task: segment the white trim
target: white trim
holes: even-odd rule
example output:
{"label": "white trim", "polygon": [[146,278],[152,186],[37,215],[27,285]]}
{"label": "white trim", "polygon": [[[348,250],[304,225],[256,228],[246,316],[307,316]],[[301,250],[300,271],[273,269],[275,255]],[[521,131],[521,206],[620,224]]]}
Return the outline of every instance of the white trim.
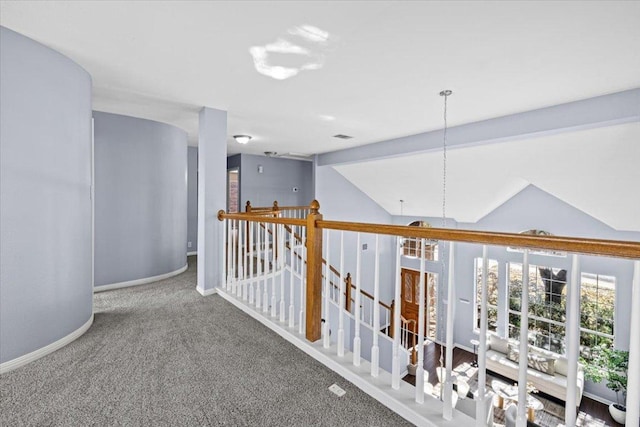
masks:
{"label": "white trim", "polygon": [[197,251],[189,251],[191,252],[187,252],[187,256],[192,256],[197,255]]}
{"label": "white trim", "polygon": [[427,395],[423,404],[417,404],[414,399],[415,393],[415,387],[401,380],[400,390],[391,389],[391,374],[381,369],[378,377],[371,377],[371,364],[363,358],[359,367],[352,366],[353,355],[346,351],[343,357],[337,357],[335,343],[328,349],[323,348],[323,343],[321,339],[313,343],[306,341],[303,336],[297,333],[297,327],[289,328],[286,323],[279,324],[274,322],[269,316],[257,311],[254,307],[247,306],[219,287],[218,295],[252,317],[315,359],[343,377],[396,413],[414,424],[420,426],[442,427],[447,426],[458,427],[467,425],[474,426],[474,420],[466,415],[458,411],[454,411],[453,419],[449,421],[442,419],[442,402],[437,398]]}
{"label": "white trim", "polygon": [[217,288],[209,289],[206,290],[201,288],[198,286],[197,285],[196,290],[203,296],[207,296],[212,295],[218,293]]}
{"label": "white trim", "polygon": [[135,286],[149,283],[166,279],[177,275],[182,273],[188,269],[188,263],[182,267],[178,269],[171,272],[155,276],[145,278],[122,282],[94,287],[94,293],[110,290],[127,287]]}
{"label": "white trim", "polygon": [[19,357],[0,364],[0,375],[23,366],[47,355],[63,347],[78,338],[86,332],[92,324],[94,320],[93,312],[89,319],[81,327],[62,338],[41,348]]}
{"label": "white trim", "polygon": [[584,393],[583,391],[583,397],[586,397],[593,400],[604,404],[609,405],[617,402],[614,402],[594,394],[585,391]]}

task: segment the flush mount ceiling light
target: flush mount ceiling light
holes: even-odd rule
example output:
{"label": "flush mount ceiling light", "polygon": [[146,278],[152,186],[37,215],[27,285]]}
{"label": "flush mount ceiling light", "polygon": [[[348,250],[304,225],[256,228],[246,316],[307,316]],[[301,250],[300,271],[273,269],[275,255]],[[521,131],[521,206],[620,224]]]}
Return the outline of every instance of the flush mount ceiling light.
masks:
{"label": "flush mount ceiling light", "polygon": [[236,141],[238,143],[243,144],[247,144],[252,138],[251,136],[247,135],[234,135],[233,137]]}

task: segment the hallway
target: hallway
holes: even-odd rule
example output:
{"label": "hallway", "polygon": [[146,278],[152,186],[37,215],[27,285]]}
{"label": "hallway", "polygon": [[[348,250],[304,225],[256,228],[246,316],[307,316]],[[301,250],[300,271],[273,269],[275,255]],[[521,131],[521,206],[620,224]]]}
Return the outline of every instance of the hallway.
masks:
{"label": "hallway", "polygon": [[[361,425],[392,426],[409,425],[403,419],[263,326],[217,296],[202,297],[196,290],[196,257],[189,257],[189,269],[179,276],[151,284],[94,294],[95,320],[93,326],[77,340],[50,355],[0,377],[0,426],[67,425],[132,425],[177,426],[181,425],[286,426],[304,425],[347,426]],[[345,396],[339,398],[327,389],[334,382],[347,391]]]}

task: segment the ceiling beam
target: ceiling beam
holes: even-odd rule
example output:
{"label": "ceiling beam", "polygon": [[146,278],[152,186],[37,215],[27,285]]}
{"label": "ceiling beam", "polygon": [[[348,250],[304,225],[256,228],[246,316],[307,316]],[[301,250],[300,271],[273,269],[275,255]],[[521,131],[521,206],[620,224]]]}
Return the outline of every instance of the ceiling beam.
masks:
{"label": "ceiling beam", "polygon": [[[625,91],[539,109],[457,126],[449,128],[447,134],[447,145],[449,149],[461,148],[475,145],[557,134],[559,133],[640,121],[640,88]],[[345,164],[401,156],[438,150],[442,149],[443,129],[321,154],[317,158],[317,166]]]}

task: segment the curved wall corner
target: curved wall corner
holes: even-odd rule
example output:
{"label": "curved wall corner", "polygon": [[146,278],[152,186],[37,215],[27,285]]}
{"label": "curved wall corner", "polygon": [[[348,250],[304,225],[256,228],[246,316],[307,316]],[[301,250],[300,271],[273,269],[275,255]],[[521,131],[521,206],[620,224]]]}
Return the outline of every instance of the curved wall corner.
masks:
{"label": "curved wall corner", "polygon": [[148,120],[95,111],[94,116],[95,171],[95,291],[146,283],[178,273],[186,267],[187,224],[187,132],[170,125]]}
{"label": "curved wall corner", "polygon": [[91,220],[92,202],[90,198],[91,177],[91,77],[86,71],[66,57],[28,38],[0,26],[0,371],[5,371],[40,357],[77,337],[90,325],[92,317],[92,241]]}

